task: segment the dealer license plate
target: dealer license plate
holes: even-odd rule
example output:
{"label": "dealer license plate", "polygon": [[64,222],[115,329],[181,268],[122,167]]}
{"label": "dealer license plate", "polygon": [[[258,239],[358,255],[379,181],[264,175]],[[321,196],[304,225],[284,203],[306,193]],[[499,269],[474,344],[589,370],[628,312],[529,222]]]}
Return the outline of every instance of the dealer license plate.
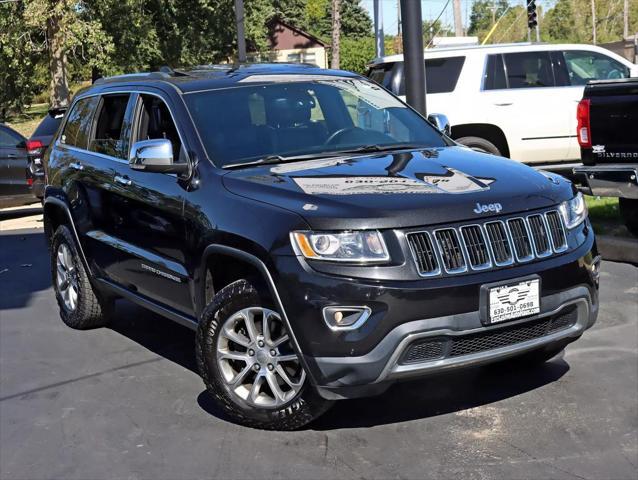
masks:
{"label": "dealer license plate", "polygon": [[496,286],[489,289],[489,323],[496,323],[536,314],[540,312],[540,279],[530,279],[515,284]]}

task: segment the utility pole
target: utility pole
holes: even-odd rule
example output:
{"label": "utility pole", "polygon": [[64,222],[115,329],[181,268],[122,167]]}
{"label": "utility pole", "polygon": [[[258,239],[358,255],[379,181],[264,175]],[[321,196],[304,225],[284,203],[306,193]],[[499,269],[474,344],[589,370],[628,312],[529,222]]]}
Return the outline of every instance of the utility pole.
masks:
{"label": "utility pole", "polygon": [[426,116],[426,76],[423,49],[423,38],[422,21],[421,2],[412,0],[400,0],[403,25],[404,72],[406,88],[406,97],[407,103],[424,116]]}
{"label": "utility pole", "polygon": [[623,24],[623,38],[624,40],[628,38],[629,36],[629,0],[624,0]]}
{"label": "utility pole", "polygon": [[340,12],[340,0],[332,0],[332,53],[331,68],[335,69],[339,69],[340,63],[340,29],[341,25]]}
{"label": "utility pole", "polygon": [[592,42],[595,46],[597,44],[597,40],[596,21],[596,9],[595,0],[591,0],[592,23]]}
{"label": "utility pole", "polygon": [[397,0],[397,35],[395,45],[395,51],[399,54],[403,52],[402,45],[402,22],[401,13],[400,0]]}
{"label": "utility pole", "polygon": [[246,52],[245,32],[244,27],[244,0],[235,0],[235,11],[236,21],[237,37],[238,55],[238,59],[239,63],[245,63],[247,59]]}
{"label": "utility pole", "polygon": [[383,17],[383,10],[380,4],[380,0],[374,0],[373,3],[374,18],[375,38],[375,54],[377,58],[383,57],[385,55],[384,42]]}
{"label": "utility pole", "polygon": [[455,36],[458,37],[464,36],[463,29],[462,17],[461,0],[453,0],[453,12],[454,18]]}

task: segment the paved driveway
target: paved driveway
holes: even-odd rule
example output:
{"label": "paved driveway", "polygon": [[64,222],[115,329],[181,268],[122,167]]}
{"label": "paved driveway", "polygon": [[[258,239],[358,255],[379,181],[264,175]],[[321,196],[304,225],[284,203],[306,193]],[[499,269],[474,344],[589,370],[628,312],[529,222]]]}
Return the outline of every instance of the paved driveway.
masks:
{"label": "paved driveway", "polygon": [[488,368],[398,385],[377,398],[337,403],[329,413],[303,431],[286,433],[252,430],[229,423],[216,412],[196,373],[193,359],[194,339],[190,331],[127,303],[119,304],[112,328],[83,332],[67,329],[59,319],[50,284],[47,253],[41,231],[17,231],[0,233],[0,479],[79,479],[124,478],[173,479],[216,478],[513,478],[638,478],[638,268],[626,264],[604,263],[602,278],[602,306],[598,324],[578,342],[568,347],[566,357],[527,371]]}

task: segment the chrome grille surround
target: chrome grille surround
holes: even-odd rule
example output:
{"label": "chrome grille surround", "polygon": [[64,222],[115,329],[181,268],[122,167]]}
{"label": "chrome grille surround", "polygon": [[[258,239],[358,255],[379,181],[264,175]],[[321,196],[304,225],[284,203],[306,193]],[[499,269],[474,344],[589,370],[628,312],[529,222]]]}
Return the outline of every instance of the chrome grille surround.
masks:
{"label": "chrome grille surround", "polygon": [[567,232],[559,212],[554,209],[543,212],[535,212],[525,216],[515,216],[502,220],[487,219],[483,222],[463,224],[456,226],[406,232],[406,238],[418,272],[421,277],[430,277],[445,274],[455,275],[473,271],[487,270],[525,263],[538,259],[543,259],[564,252],[568,249]]}

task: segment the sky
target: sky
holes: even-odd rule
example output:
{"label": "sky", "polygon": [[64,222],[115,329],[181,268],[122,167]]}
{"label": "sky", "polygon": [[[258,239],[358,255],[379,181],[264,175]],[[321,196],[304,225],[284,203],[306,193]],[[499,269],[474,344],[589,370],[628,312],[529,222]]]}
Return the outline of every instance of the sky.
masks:
{"label": "sky", "polygon": [[[383,15],[384,33],[389,34],[397,34],[397,6],[400,0],[379,0],[383,10]],[[421,0],[423,20],[432,20],[436,19],[446,5],[447,0]],[[473,0],[461,0],[461,4],[463,17],[463,24],[466,29],[469,25],[469,17]],[[450,1],[441,18],[445,25],[453,26],[453,13],[452,0]],[[361,4],[369,11],[371,18],[373,18],[373,0],[361,0]],[[554,2],[551,0],[536,0],[537,5],[547,8]],[[510,5],[526,5],[526,0],[509,0]]]}

